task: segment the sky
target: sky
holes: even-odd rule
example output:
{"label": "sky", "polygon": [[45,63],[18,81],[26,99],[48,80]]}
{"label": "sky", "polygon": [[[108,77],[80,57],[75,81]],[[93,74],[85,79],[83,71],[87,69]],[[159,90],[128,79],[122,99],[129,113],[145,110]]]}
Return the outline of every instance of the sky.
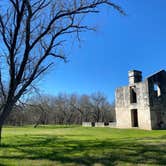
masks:
{"label": "sky", "polygon": [[89,94],[97,92],[101,92],[105,94],[110,102],[114,101],[115,88],[129,84],[128,83],[128,71],[134,69],[143,71],[143,78],[161,69],[166,69],[166,0],[141,0],[137,1],[129,0],[117,0],[116,2],[124,9],[127,15],[123,16],[113,9],[106,7],[101,8],[101,13],[90,16],[86,18],[85,23],[89,25],[93,25],[97,27],[97,31],[95,32],[89,31],[80,35],[82,40],[79,44],[76,43],[71,47],[66,46],[68,54],[68,63],[58,62],[52,71],[45,76],[40,83],[40,87],[42,92],[47,94],[56,95],[59,93],[66,93]]}

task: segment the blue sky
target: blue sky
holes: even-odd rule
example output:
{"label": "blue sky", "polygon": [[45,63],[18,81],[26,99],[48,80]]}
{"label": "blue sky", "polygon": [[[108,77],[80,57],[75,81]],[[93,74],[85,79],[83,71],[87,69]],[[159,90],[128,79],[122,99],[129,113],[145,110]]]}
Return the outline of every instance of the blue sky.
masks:
{"label": "blue sky", "polygon": [[128,16],[123,16],[114,10],[105,7],[101,8],[101,13],[97,15],[92,15],[86,18],[86,23],[97,27],[97,32],[86,32],[81,35],[82,42],[71,47],[66,46],[69,62],[66,64],[59,62],[51,73],[47,74],[39,84],[44,93],[55,95],[61,92],[69,93],[88,94],[99,91],[104,93],[108,98],[111,103],[114,99],[114,92],[116,87],[122,86],[128,84],[128,71],[134,69],[143,71],[143,78],[148,75],[161,69],[166,69],[166,9],[166,1],[162,0],[141,0],[137,1],[129,0],[117,0],[117,2],[126,12]]}

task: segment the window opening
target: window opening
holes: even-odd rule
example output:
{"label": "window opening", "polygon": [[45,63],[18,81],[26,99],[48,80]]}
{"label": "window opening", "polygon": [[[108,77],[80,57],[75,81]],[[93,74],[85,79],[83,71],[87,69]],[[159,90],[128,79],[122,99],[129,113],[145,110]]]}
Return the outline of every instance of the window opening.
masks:
{"label": "window opening", "polygon": [[155,93],[157,97],[161,96],[161,91],[159,85],[155,83],[153,88],[154,88]]}
{"label": "window opening", "polygon": [[130,103],[137,103],[137,95],[135,89],[136,88],[130,87]]}

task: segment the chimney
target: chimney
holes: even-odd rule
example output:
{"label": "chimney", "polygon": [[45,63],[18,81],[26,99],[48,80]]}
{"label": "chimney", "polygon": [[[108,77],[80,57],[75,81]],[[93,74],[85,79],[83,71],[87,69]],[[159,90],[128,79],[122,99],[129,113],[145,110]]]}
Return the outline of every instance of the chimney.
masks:
{"label": "chimney", "polygon": [[132,70],[128,72],[129,85],[133,85],[135,83],[141,82],[142,80],[142,72],[137,70]]}

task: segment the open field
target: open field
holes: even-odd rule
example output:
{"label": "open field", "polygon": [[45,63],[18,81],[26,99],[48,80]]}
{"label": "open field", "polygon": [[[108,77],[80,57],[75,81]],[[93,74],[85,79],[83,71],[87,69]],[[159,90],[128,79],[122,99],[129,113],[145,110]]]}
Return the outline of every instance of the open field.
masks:
{"label": "open field", "polygon": [[166,130],[156,131],[149,131],[129,129],[128,130],[104,128],[85,128],[77,126],[41,126],[37,128],[33,128],[30,126],[26,127],[8,127],[4,128],[3,133],[2,147],[0,149],[0,165],[23,166],[31,166],[29,165],[38,166],[69,166],[79,165],[94,166],[129,165],[166,165]]}

